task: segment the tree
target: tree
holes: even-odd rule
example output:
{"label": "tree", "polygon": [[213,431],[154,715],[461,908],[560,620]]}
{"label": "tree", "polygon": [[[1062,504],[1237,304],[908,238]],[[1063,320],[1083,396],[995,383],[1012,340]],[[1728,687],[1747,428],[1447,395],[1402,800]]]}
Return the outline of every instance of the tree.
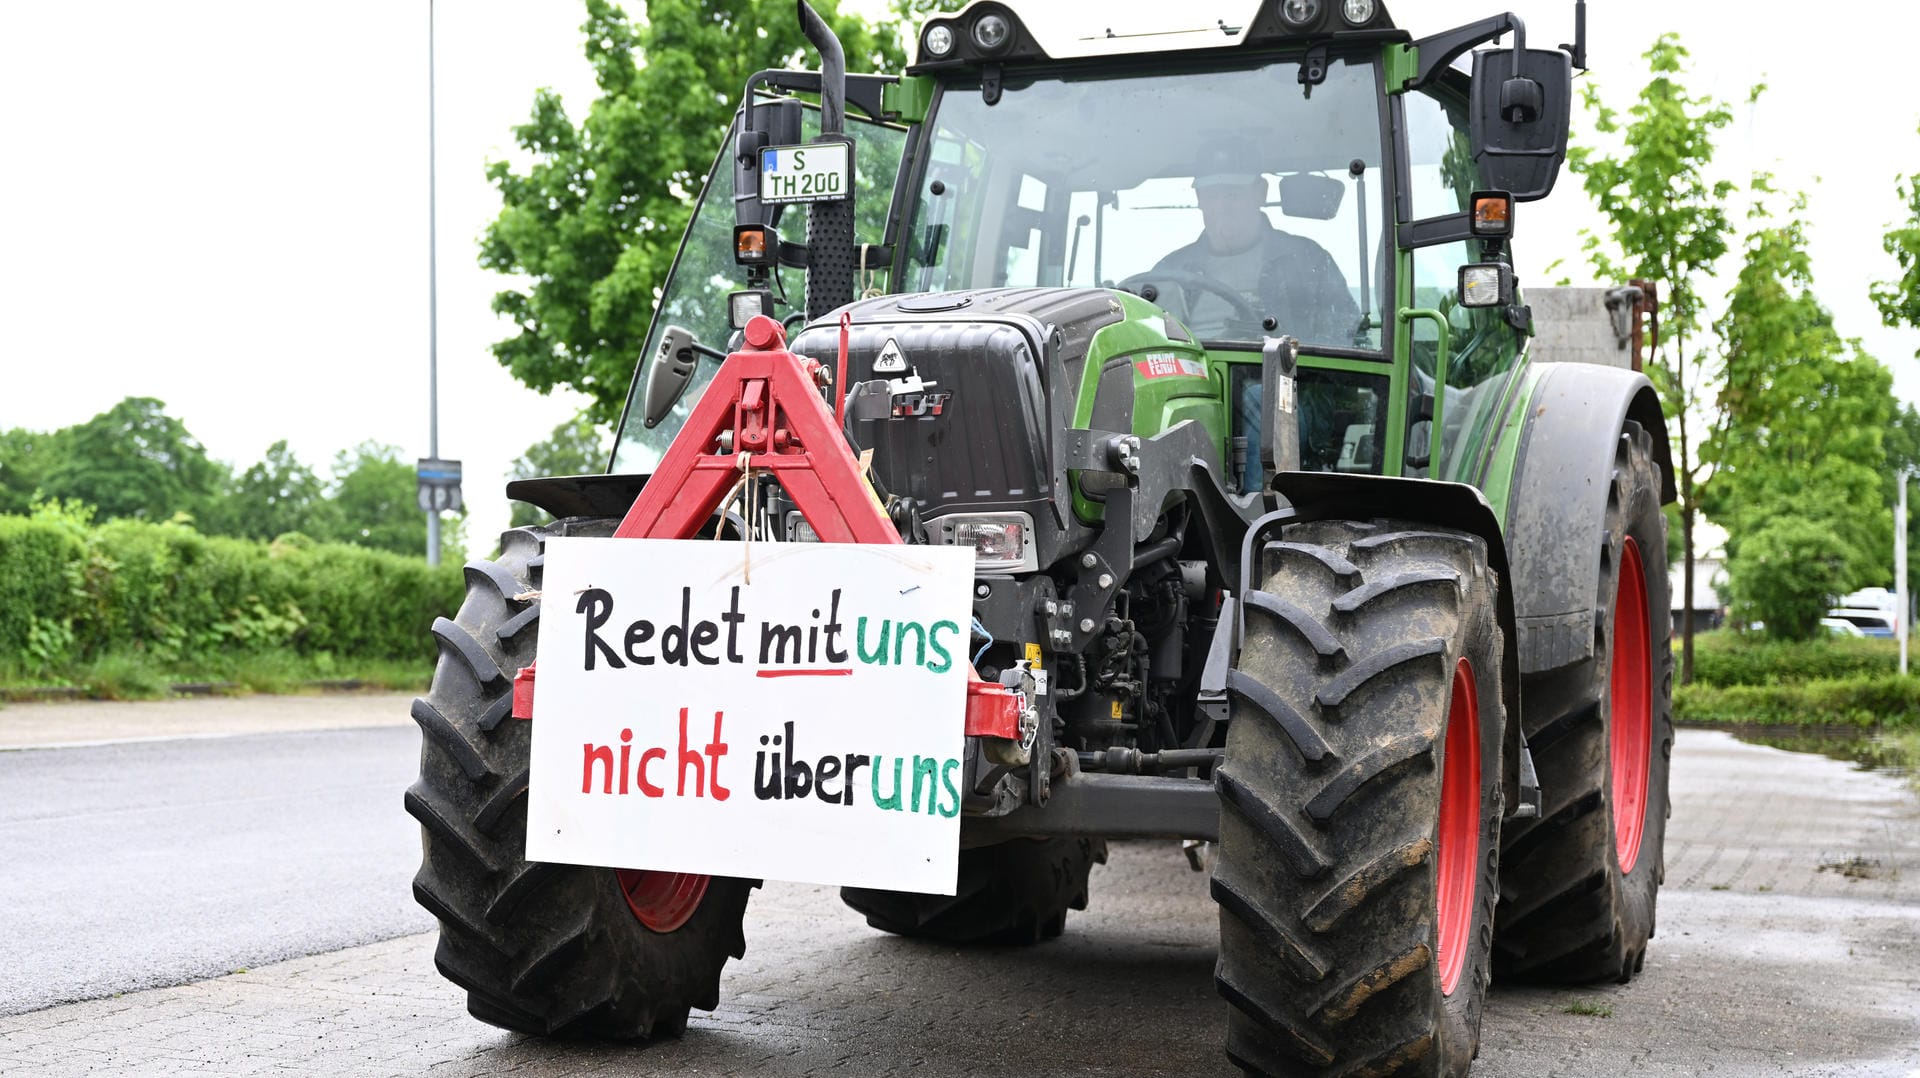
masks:
{"label": "tree", "polygon": [[1705,306],[1700,289],[1728,248],[1729,221],[1723,204],[1735,185],[1707,178],[1715,132],[1729,123],[1732,116],[1722,101],[1694,96],[1679,82],[1688,53],[1671,33],[1660,36],[1645,55],[1653,75],[1624,120],[1604,103],[1591,85],[1584,92],[1584,104],[1593,111],[1598,132],[1622,135],[1622,152],[1610,157],[1589,146],[1570,149],[1568,163],[1610,222],[1607,236],[1620,254],[1607,250],[1600,236],[1588,233],[1584,247],[1596,272],[1607,279],[1654,279],[1663,291],[1659,333],[1649,372],[1675,430],[1675,467],[1683,545],[1682,682],[1691,682],[1693,665],[1694,525],[1699,508],[1699,486],[1707,473],[1694,415],[1713,398],[1713,357],[1696,342]]}
{"label": "tree", "polygon": [[1888,327],[1906,326],[1920,328],[1920,172],[1896,179],[1896,189],[1910,214],[1904,225],[1889,228],[1883,239],[1883,249],[1893,257],[1901,272],[1899,280],[1874,283],[1869,292]]}
{"label": "tree", "polygon": [[1727,564],[1735,618],[1745,621],[1764,620],[1766,635],[1778,639],[1803,640],[1812,637],[1834,596],[1846,590],[1847,567],[1834,537],[1815,521],[1783,516],[1767,520],[1744,539]]}
{"label": "tree", "polygon": [[[1888,579],[1886,552],[1891,548],[1886,432],[1897,416],[1890,371],[1837,334],[1830,314],[1814,295],[1801,196],[1786,219],[1753,232],[1724,315],[1715,326],[1725,349],[1719,425],[1711,446],[1715,473],[1702,489],[1702,507],[1729,531],[1728,575],[1743,618],[1764,620],[1770,636],[1806,639],[1836,595]],[[1755,202],[1750,218],[1771,221],[1764,203]],[[1767,192],[1766,177],[1757,177],[1754,188]]]}
{"label": "tree", "polygon": [[[322,537],[412,556],[424,556],[427,529],[425,515],[418,507],[415,467],[401,458],[399,448],[371,440],[337,454],[333,465],[334,481],[331,497],[338,521],[333,532]],[[450,520],[443,517],[440,546],[442,560],[457,564],[465,560],[464,513]]]}
{"label": "tree", "polygon": [[19,428],[0,431],[0,513],[27,514],[40,498],[40,492],[45,476],[63,451],[65,439],[58,433],[46,433]]}
{"label": "tree", "polygon": [[[542,392],[566,385],[591,397],[590,419],[610,423],[618,414],[668,270],[747,77],[757,70],[799,63],[807,47],[790,0],[650,0],[645,23],[637,26],[611,0],[586,0],[585,50],[601,93],[578,128],[568,118],[557,93],[538,91],[530,120],[514,129],[515,142],[534,159],[524,174],[502,161],[490,164],[486,174],[500,192],[504,208],[481,240],[480,264],[489,269],[530,278],[530,285],[497,293],[492,309],[512,320],[518,332],[493,346],[495,357],[521,381]],[[892,23],[875,28],[855,16],[839,16],[834,0],[815,4],[843,42],[850,68],[899,69],[903,60]]]}
{"label": "tree", "polygon": [[294,531],[311,536],[335,535],[340,529],[337,505],[327,499],[324,484],[313,469],[298,460],[284,439],[269,446],[263,459],[239,476],[228,495],[229,534],[266,541]]}
{"label": "tree", "polygon": [[227,479],[225,466],[212,460],[180,420],[167,415],[162,400],[131,396],[84,423],[61,431],[62,449],[41,479],[40,492],[47,498],[81,501],[94,507],[100,520],[129,517],[165,522],[181,512],[196,517],[213,508]]}
{"label": "tree", "polygon": [[[547,439],[534,444],[511,463],[509,477],[516,480],[543,477],[591,474],[603,472],[607,463],[609,434],[593,422],[588,412],[583,411],[555,428]],[[521,527],[545,522],[549,516],[530,504],[516,500],[512,505],[510,527]]]}

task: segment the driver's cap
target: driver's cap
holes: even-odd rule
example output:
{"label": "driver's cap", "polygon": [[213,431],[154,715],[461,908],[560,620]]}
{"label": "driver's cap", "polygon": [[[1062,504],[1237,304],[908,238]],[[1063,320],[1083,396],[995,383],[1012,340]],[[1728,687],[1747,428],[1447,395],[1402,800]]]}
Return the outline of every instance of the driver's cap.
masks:
{"label": "driver's cap", "polygon": [[1263,177],[1250,159],[1252,155],[1244,144],[1237,140],[1215,139],[1202,145],[1194,163],[1193,187],[1198,188],[1230,185],[1245,186]]}

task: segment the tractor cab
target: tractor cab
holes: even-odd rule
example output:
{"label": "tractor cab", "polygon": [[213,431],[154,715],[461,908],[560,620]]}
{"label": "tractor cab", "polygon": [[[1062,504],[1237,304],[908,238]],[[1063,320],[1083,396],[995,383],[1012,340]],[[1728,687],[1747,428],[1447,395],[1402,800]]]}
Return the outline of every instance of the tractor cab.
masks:
{"label": "tractor cab", "polygon": [[[811,72],[761,72],[716,164],[662,299],[618,439],[613,472],[650,472],[748,317],[765,312],[796,329],[860,297],[1009,289],[1102,289],[1132,338],[1136,389],[1193,391],[1185,375],[1208,378],[1214,407],[1134,414],[1141,435],[1183,418],[1199,419],[1219,448],[1218,468],[1230,493],[1258,490],[1280,462],[1304,470],[1481,480],[1488,466],[1494,413],[1520,366],[1531,325],[1514,286],[1508,242],[1514,202],[1545,196],[1565,148],[1569,55],[1525,48],[1521,21],[1506,15],[1417,41],[1372,0],[1225,3],[1088,15],[1049,5],[980,1],[922,26],[914,62],[901,77]],[[1262,342],[1285,335],[1299,342],[1297,446],[1262,451]],[[1510,33],[1516,46],[1475,53],[1476,76],[1454,66],[1471,48]],[[1126,292],[1152,306],[1151,313],[1118,315]],[[813,182],[843,184],[848,200],[799,188]],[[1062,356],[1064,373],[1079,379],[1085,355]],[[1069,413],[1102,410],[1078,393]]]}

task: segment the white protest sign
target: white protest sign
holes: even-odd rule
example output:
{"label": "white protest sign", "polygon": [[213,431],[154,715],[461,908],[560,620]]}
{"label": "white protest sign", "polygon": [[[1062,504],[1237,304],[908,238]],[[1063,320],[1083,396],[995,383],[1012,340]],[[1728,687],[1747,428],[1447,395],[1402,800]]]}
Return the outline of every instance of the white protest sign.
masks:
{"label": "white protest sign", "polygon": [[741,543],[704,540],[554,538],[547,540],[529,782],[527,858],[533,860],[954,894],[956,885],[973,554],[967,548],[808,543],[754,544],[748,584]]}

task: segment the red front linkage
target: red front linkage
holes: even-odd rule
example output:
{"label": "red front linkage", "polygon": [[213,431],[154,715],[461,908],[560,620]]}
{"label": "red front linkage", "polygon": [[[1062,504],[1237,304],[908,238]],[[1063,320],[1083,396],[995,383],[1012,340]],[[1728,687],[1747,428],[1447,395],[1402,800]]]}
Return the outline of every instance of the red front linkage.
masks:
{"label": "red front linkage", "polygon": [[[708,521],[742,471],[741,453],[748,454],[751,467],[772,473],[822,541],[898,544],[903,541],[876,499],[819,388],[829,381],[822,364],[787,351],[783,326],[767,316],[757,316],[745,327],[745,349],[730,355],[696,404],[688,420],[614,534],[618,538],[690,538]],[[1020,739],[1020,699],[1011,689],[981,680],[969,665],[965,734]],[[531,719],[535,670],[529,665],[514,677],[513,716]],[[722,436],[732,435],[724,452]]]}

